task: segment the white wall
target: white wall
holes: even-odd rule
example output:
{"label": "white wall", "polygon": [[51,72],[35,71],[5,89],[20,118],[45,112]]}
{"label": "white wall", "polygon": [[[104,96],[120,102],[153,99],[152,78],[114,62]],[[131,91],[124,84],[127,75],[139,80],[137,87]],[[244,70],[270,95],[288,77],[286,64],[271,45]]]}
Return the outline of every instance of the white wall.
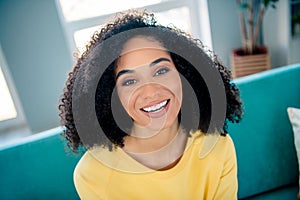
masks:
{"label": "white wall", "polygon": [[276,9],[271,8],[271,7],[267,9],[264,20],[263,25],[263,33],[264,43],[269,49],[271,57],[271,65],[274,69],[274,67],[282,66],[288,64],[289,42],[290,27],[289,24],[289,7],[288,0],[282,0],[277,3]]}
{"label": "white wall", "polygon": [[271,59],[272,67],[276,67],[281,66],[288,64],[299,63],[300,61],[300,36],[292,37],[291,34],[290,8],[289,0],[280,0],[277,4],[277,8],[275,9],[270,8],[267,12],[265,17],[264,26],[264,35],[265,43],[269,48],[271,52]]}
{"label": "white wall", "polygon": [[289,65],[290,64],[295,63],[299,63],[300,61],[300,36],[293,38],[290,39],[289,51],[288,60]]}
{"label": "white wall", "polygon": [[235,0],[226,1],[212,0],[208,0],[208,5],[211,30],[212,38],[212,45],[215,52],[220,58],[226,66],[230,67],[229,62],[230,64],[229,56],[230,58],[230,53],[233,48],[237,48],[241,46],[241,40],[239,24],[238,17],[238,7]]}
{"label": "white wall", "polygon": [[68,71],[71,69],[72,63],[63,32],[58,16],[54,0],[47,1],[31,0],[22,1],[16,0],[0,0],[0,43],[10,71],[23,107],[24,113],[30,129],[34,132],[38,132],[55,127],[59,125],[58,108],[58,101],[63,89],[67,76]]}

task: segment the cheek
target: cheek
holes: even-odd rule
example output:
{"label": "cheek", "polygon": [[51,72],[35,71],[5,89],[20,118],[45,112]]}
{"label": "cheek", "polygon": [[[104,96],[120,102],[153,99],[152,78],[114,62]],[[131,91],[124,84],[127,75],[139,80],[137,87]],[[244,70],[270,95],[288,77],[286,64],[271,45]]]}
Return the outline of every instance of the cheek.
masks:
{"label": "cheek", "polygon": [[175,97],[178,101],[181,106],[182,100],[182,82],[180,77],[178,73],[177,73],[172,80],[173,83],[171,83],[169,84],[173,86],[172,87],[171,89],[175,96]]}
{"label": "cheek", "polygon": [[120,101],[124,108],[126,108],[128,104],[128,99],[126,95],[126,91],[125,91],[121,89],[120,90],[118,86],[117,89],[118,96],[120,100]]}
{"label": "cheek", "polygon": [[134,101],[133,92],[131,92],[127,90],[118,90],[118,95],[121,103],[124,108],[127,112],[128,114],[130,113],[130,109],[132,109],[134,104]]}
{"label": "cheek", "polygon": [[164,86],[166,88],[173,94],[177,101],[181,104],[182,100],[182,86],[180,77],[178,73],[175,73],[171,76],[166,77],[168,78],[163,79],[163,80],[160,84]]}
{"label": "cheek", "polygon": [[180,78],[178,75],[178,78],[174,81],[172,86],[173,86],[171,89],[178,101],[181,103],[182,99],[182,83]]}

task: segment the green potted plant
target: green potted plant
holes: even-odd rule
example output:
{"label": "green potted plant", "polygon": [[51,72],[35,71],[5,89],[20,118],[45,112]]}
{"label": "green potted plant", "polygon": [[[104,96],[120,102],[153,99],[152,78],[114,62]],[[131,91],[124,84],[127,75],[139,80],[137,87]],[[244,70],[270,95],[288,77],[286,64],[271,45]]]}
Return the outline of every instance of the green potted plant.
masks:
{"label": "green potted plant", "polygon": [[237,49],[233,49],[231,56],[231,64],[233,76],[234,78],[247,75],[259,72],[270,68],[270,56],[268,50],[266,46],[260,43],[260,38],[262,34],[262,24],[265,13],[269,7],[276,8],[276,4],[279,0],[237,0],[240,9],[239,12],[239,16],[241,33],[242,41],[242,47]]}
{"label": "green potted plant", "polygon": [[299,11],[293,15],[292,18],[292,34],[295,35],[299,35],[300,33],[300,11]]}

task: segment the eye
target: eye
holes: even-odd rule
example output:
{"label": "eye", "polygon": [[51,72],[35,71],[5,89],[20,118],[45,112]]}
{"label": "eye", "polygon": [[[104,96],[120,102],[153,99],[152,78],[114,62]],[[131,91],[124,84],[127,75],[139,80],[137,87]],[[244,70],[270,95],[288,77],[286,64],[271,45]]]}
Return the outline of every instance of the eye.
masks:
{"label": "eye", "polygon": [[129,86],[136,83],[137,81],[133,79],[128,79],[130,80],[126,80],[122,82],[122,86]]}
{"label": "eye", "polygon": [[170,69],[166,67],[162,67],[164,68],[161,68],[155,72],[155,76],[158,76],[166,73],[170,71]]}

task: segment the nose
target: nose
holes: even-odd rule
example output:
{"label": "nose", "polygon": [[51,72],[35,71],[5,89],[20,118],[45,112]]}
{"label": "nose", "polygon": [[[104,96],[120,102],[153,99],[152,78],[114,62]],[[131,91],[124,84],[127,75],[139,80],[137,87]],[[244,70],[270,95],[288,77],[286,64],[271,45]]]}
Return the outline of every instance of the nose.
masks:
{"label": "nose", "polygon": [[154,98],[158,97],[159,91],[159,85],[151,83],[150,83],[143,85],[140,89],[140,94],[142,98],[147,99],[156,99]]}

